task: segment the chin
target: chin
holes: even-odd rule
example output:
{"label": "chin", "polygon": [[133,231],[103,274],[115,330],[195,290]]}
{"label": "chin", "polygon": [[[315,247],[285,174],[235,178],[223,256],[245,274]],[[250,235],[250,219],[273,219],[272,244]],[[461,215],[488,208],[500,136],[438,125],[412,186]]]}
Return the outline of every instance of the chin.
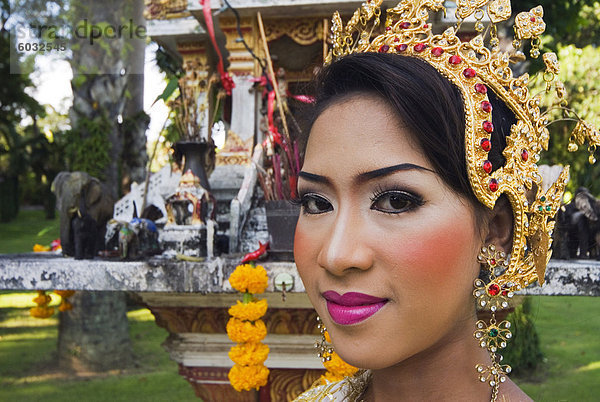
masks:
{"label": "chin", "polygon": [[[339,336],[334,338],[334,349],[345,362],[361,369],[378,370],[393,366],[409,358],[411,355],[408,351],[398,347],[399,339],[397,338],[393,341],[387,342],[378,337],[371,331],[369,337],[355,336]],[[390,350],[390,345],[394,345],[396,350]]]}

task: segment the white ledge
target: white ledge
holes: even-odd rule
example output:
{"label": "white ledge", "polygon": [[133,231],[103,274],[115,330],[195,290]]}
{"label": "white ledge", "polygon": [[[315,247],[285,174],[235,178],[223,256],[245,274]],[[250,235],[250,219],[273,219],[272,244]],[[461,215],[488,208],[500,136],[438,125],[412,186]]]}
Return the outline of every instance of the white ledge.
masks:
{"label": "white ledge", "polygon": [[[227,280],[241,256],[219,257],[203,262],[192,262],[155,258],[145,261],[76,260],[49,253],[29,253],[25,254],[0,255],[0,289],[9,290],[41,290],[64,289],[99,291],[169,292],[184,293],[234,293]],[[541,288],[536,284],[520,293],[540,295],[565,295],[600,296],[600,261],[586,260],[565,261],[561,260],[551,260],[546,271],[546,284]],[[267,269],[270,279],[267,292],[274,292],[273,281],[279,274],[286,273],[293,277],[294,285],[290,292],[304,292],[304,288],[293,262],[279,262],[267,261],[260,263]]]}

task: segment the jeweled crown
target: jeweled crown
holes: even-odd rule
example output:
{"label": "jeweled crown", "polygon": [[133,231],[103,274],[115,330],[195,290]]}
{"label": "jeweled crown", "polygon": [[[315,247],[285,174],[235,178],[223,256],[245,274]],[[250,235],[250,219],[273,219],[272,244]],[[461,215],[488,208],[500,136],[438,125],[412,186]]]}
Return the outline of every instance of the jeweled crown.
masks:
{"label": "jeweled crown", "polygon": [[[555,215],[560,207],[568,176],[569,166],[565,167],[555,183],[543,191],[537,164],[542,149],[547,150],[549,135],[547,114],[540,111],[540,95],[530,95],[528,73],[515,78],[509,64],[527,59],[521,49],[523,39],[531,41],[530,57],[539,57],[540,35],[545,31],[542,6],[520,13],[515,18],[513,47],[510,52],[500,50],[496,24],[509,19],[512,13],[510,0],[457,0],[456,17],[457,23],[440,34],[433,34],[429,16],[430,11],[446,11],[441,0],[406,0],[387,10],[382,34],[380,24],[382,0],[371,0],[362,4],[345,26],[336,11],[332,20],[332,46],[325,63],[352,53],[371,52],[395,53],[424,60],[458,87],[464,100],[466,129],[465,136],[468,175],[474,193],[485,206],[492,209],[501,194],[507,194],[513,209],[513,244],[508,265],[498,269],[505,270],[493,280],[505,292],[521,289],[537,280],[543,285],[546,265],[551,255],[550,247]],[[505,165],[494,171],[488,157],[494,133],[491,105],[487,94],[488,90],[493,91],[515,115],[517,123],[512,126],[503,155],[506,160]],[[555,53],[544,53],[543,58],[546,68],[543,74],[547,93],[554,93],[557,105],[565,105],[565,86],[555,78],[560,69]],[[587,140],[589,144],[590,162],[595,161],[593,152],[600,141],[598,131],[586,122],[579,121],[571,137],[569,150],[574,151]],[[475,19],[475,29],[478,34],[469,41],[462,42],[457,34],[464,20],[472,15]],[[486,12],[490,22],[487,32],[483,22]]]}

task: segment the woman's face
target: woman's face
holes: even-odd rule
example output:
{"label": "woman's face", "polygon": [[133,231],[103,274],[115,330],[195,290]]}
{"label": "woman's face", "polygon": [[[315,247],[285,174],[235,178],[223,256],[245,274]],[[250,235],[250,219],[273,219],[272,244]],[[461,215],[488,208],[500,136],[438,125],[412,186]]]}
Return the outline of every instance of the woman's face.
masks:
{"label": "woman's face", "polygon": [[467,330],[471,334],[475,311],[471,291],[479,270],[476,260],[482,241],[476,226],[473,207],[463,198],[446,186],[387,104],[378,98],[362,95],[334,104],[325,110],[313,125],[298,186],[303,208],[296,229],[294,248],[295,260],[308,295],[331,335],[336,351],[349,363],[362,368],[378,369],[392,366],[420,353],[425,353],[454,340],[463,339]]}

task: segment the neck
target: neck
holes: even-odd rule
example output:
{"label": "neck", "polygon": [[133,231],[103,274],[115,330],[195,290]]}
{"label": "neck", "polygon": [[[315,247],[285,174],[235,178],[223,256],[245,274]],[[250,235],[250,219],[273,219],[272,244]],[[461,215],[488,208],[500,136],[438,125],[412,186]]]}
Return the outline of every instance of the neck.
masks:
{"label": "neck", "polygon": [[489,365],[491,361],[488,351],[480,347],[473,336],[476,321],[474,316],[467,320],[458,322],[451,338],[446,337],[430,348],[392,367],[373,371],[372,380],[365,395],[365,401],[398,401],[402,400],[419,401],[444,400],[479,401],[491,401],[492,388],[487,384],[479,381],[475,367],[478,363]]}

